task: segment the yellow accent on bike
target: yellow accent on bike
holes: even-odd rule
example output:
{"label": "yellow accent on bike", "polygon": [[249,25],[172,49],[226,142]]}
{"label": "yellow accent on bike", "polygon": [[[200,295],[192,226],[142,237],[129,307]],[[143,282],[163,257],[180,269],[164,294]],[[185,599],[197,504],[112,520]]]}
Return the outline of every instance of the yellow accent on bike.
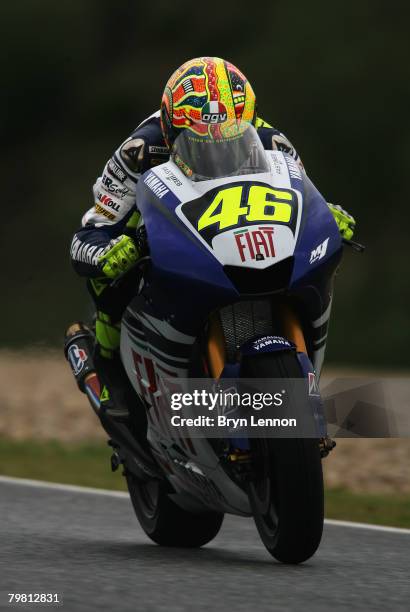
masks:
{"label": "yellow accent on bike", "polygon": [[[261,222],[266,221],[282,223],[290,223],[293,208],[289,202],[293,202],[294,196],[290,190],[276,189],[259,185],[254,185],[250,188],[247,202],[242,206],[243,185],[223,189],[216,194],[212,202],[199,219],[197,227],[200,231],[211,225],[218,223],[221,230],[238,225],[241,216],[245,216],[246,220],[252,222]],[[271,199],[267,200],[269,195]]]}
{"label": "yellow accent on bike", "polygon": [[[247,214],[249,208],[241,206],[241,199],[243,187],[240,186],[224,189],[218,192],[209,207],[203,214],[198,221],[198,231],[219,222],[219,229],[223,229],[237,224],[240,216]],[[220,208],[220,212],[215,212]]]}
{"label": "yellow accent on bike", "polygon": [[[288,202],[293,200],[293,194],[287,191],[269,188],[262,186],[255,185],[250,188],[248,199],[249,212],[246,218],[249,221],[267,221],[287,223],[290,221],[292,213],[292,207]],[[266,206],[274,209],[270,212],[266,212]],[[268,195],[272,196],[274,200],[267,200]]]}

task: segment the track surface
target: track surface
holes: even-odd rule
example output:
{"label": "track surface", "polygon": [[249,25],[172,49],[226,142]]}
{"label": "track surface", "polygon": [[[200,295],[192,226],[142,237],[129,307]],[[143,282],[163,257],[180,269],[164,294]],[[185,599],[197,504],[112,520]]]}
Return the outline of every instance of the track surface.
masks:
{"label": "track surface", "polygon": [[[378,530],[327,523],[320,551],[309,562],[299,566],[283,566],[273,561],[263,547],[251,520],[228,516],[221,531],[215,540],[205,548],[193,551],[161,549],[149,541],[138,526],[129,501],[124,494],[107,494],[61,487],[38,486],[0,478],[0,609],[43,610],[61,609],[68,611],[98,610],[139,611],[235,611],[360,609],[371,610],[408,610],[410,598],[410,530]],[[58,592],[63,600],[63,607],[28,604],[10,607],[7,592]]]}

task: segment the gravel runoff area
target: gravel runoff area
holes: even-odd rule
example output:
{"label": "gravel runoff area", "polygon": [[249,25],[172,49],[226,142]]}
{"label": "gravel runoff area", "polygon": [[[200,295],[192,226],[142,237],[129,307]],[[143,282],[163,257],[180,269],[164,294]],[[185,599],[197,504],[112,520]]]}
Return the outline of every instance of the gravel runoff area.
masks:
{"label": "gravel runoff area", "polygon": [[[34,439],[54,439],[66,443],[105,440],[105,435],[83,394],[79,393],[68,366],[61,353],[45,349],[25,352],[0,351],[0,436],[15,440]],[[337,448],[324,463],[326,482],[330,487],[345,487],[358,492],[385,492],[410,493],[410,439],[338,439]],[[343,376],[351,374],[343,369]],[[332,370],[332,378],[337,372]]]}

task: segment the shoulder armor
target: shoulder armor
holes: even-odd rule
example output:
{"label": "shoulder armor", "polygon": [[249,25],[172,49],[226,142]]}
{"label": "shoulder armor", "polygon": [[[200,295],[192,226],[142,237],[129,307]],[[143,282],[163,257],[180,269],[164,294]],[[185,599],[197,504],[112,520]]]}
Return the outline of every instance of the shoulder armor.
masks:
{"label": "shoulder armor", "polygon": [[142,169],[143,165],[145,150],[145,141],[141,138],[132,138],[125,142],[120,149],[120,154],[121,158],[130,170],[135,173],[140,173]]}

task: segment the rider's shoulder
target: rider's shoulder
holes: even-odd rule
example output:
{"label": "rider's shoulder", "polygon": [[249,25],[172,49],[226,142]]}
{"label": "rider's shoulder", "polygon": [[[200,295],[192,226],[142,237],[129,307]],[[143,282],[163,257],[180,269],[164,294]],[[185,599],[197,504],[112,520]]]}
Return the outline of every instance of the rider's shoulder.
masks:
{"label": "rider's shoulder", "polygon": [[261,126],[256,126],[259,137],[266,151],[267,150],[278,150],[289,154],[298,160],[298,156],[291,142],[284,133],[264,122],[265,124]]}
{"label": "rider's shoulder", "polygon": [[266,150],[270,150],[278,148],[275,144],[278,137],[280,138],[284,136],[280,131],[275,128],[271,127],[261,127],[257,128],[259,138],[262,142],[263,146]]}
{"label": "rider's shoulder", "polygon": [[285,137],[281,132],[266,121],[258,116],[255,123],[256,128],[259,136],[265,149],[271,150],[273,148],[277,148],[273,144],[275,141],[274,137]]}
{"label": "rider's shoulder", "polygon": [[120,147],[118,153],[123,163],[134,172],[139,173],[144,172],[154,166],[162,163],[168,159],[169,154],[162,133],[160,123],[160,114],[158,111],[149,116],[136,127],[128,138]]}
{"label": "rider's shoulder", "polygon": [[137,125],[137,126],[133,131],[131,135],[133,137],[136,135],[144,135],[148,139],[155,139],[163,142],[163,138],[161,129],[160,118],[160,112],[158,111],[149,116]]}

